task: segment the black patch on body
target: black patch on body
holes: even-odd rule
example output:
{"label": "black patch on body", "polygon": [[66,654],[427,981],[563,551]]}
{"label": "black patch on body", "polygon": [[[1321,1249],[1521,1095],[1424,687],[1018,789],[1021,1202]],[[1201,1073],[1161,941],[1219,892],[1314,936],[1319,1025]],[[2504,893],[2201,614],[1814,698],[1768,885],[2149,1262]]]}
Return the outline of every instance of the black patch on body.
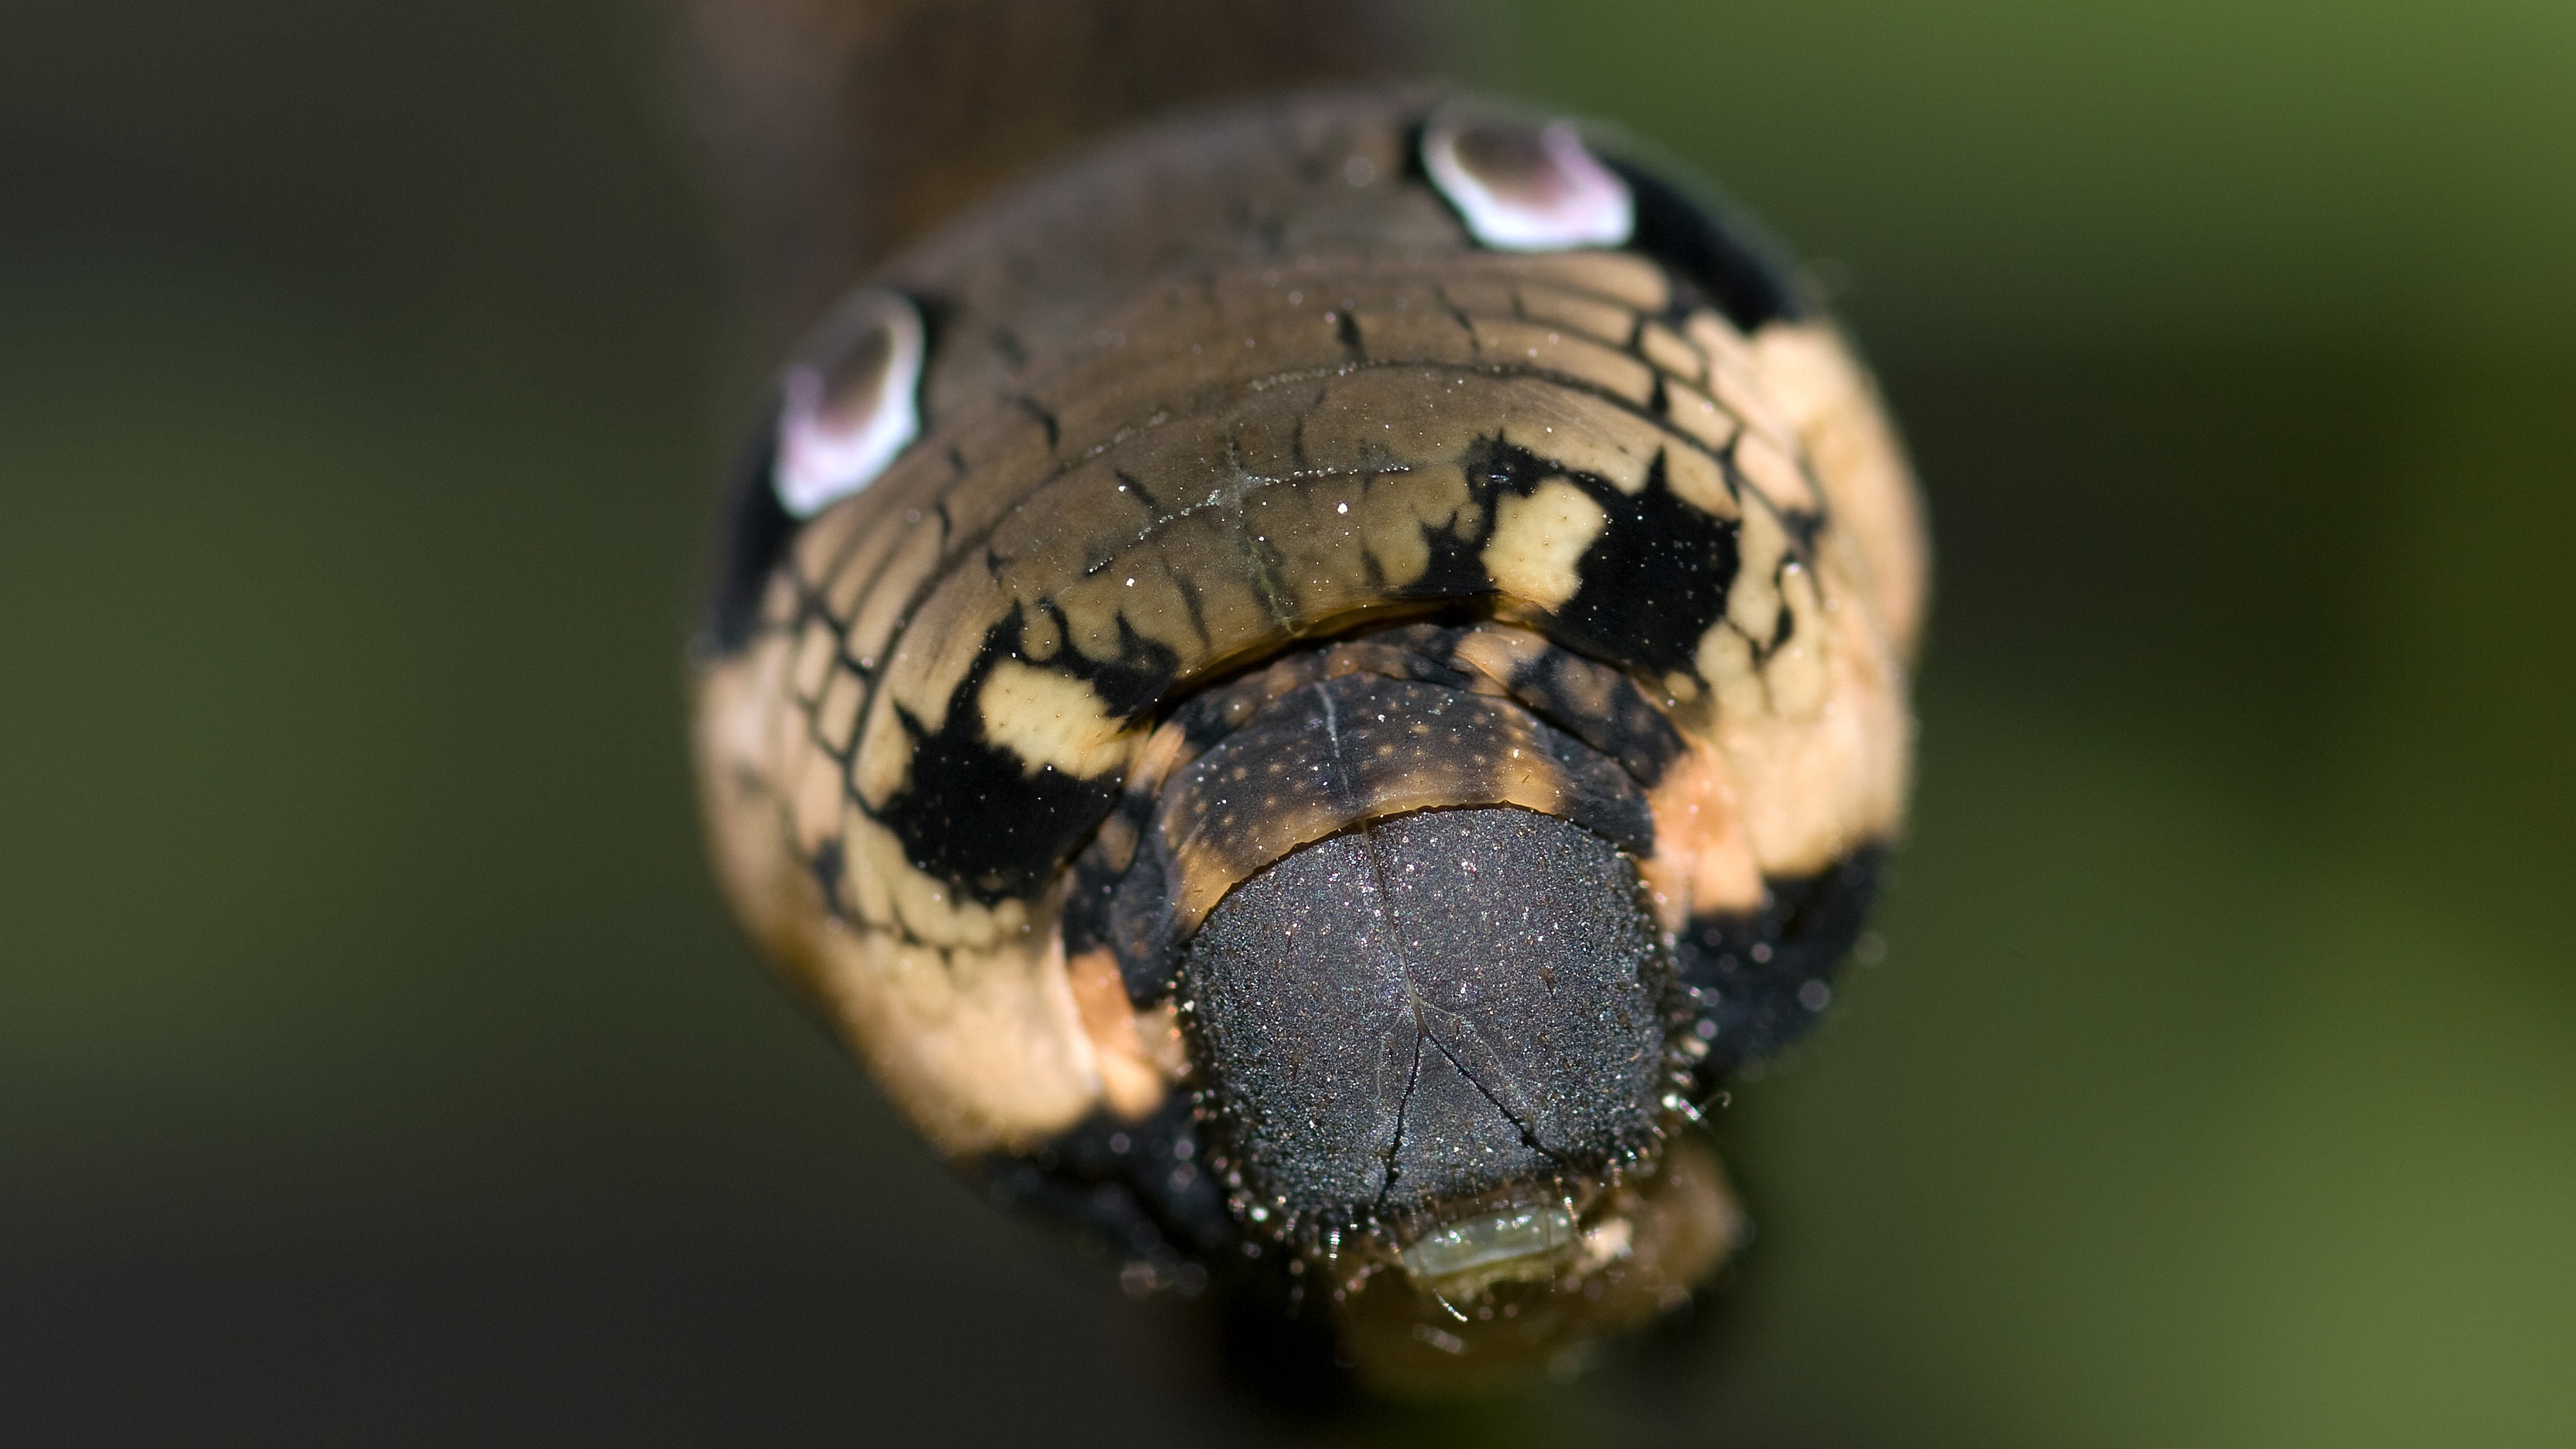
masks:
{"label": "black patch on body", "polygon": [[1809,982],[1831,983],[1857,938],[1879,885],[1887,849],[1876,845],[1861,848],[1812,876],[1769,879],[1766,905],[1750,914],[1696,916],[1677,934],[1675,956],[1681,982],[1701,1019],[1716,1026],[1708,1054],[1694,1071],[1703,1088],[1713,1088],[1736,1070],[1793,1040],[1811,1025],[1817,1013],[1799,1000]]}
{"label": "black patch on body", "polygon": [[1505,496],[1528,497],[1549,479],[1565,478],[1584,490],[1606,512],[1604,531],[1578,563],[1579,591],[1550,616],[1549,634],[1584,653],[1655,674],[1694,669],[1699,639],[1722,615],[1740,563],[1737,523],[1699,510],[1670,491],[1659,455],[1642,490],[1632,497],[1598,476],[1576,471],[1501,437],[1479,440],[1462,466],[1480,517],[1473,529],[1425,528],[1431,559],[1423,577],[1393,593],[1399,597],[1467,597],[1493,590],[1480,555],[1493,539],[1497,503]]}
{"label": "black patch on body", "polygon": [[1495,529],[1494,503],[1503,495],[1528,496],[1544,481],[1565,471],[1528,449],[1497,437],[1479,439],[1461,464],[1471,498],[1478,505],[1476,522],[1469,529],[1423,526],[1429,550],[1428,566],[1420,577],[1390,594],[1402,598],[1464,598],[1492,592],[1492,581],[1480,558]]}
{"label": "black patch on body", "polygon": [[1296,850],[1241,886],[1222,903],[1188,947],[1183,979],[1193,1057],[1207,1072],[1202,1108],[1253,1202],[1283,1204],[1282,1234],[1399,1222],[1498,1192],[1594,1175],[1650,1149],[1660,1111],[1670,978],[1630,862],[1609,842],[1562,819],[1508,807],[1427,811],[1393,818]]}
{"label": "black patch on body", "polygon": [[[1098,661],[1085,654],[1071,642],[1069,620],[1051,604],[1047,608],[1065,642],[1042,667],[1083,680],[1095,689],[1110,713],[1130,722],[1155,707],[1178,673],[1178,654],[1166,645],[1140,634],[1123,614],[1118,616],[1118,652],[1113,658]],[[1007,657],[1017,655],[1023,627],[1016,609],[1011,619],[987,634],[987,655],[999,648]]]}
{"label": "black patch on body", "polygon": [[[912,865],[987,904],[1037,893],[1107,815],[1118,798],[1121,782],[1115,774],[1086,780],[1043,764],[1033,775],[1015,752],[985,739],[978,697],[995,664],[1019,657],[1024,618],[1018,609],[988,632],[978,659],[952,695],[940,730],[925,730],[908,714],[898,713],[913,743],[906,783],[873,816],[898,836]],[[1087,681],[1120,716],[1130,717],[1151,707],[1173,676],[1178,662],[1170,650],[1138,635],[1121,619],[1121,655],[1112,661],[1091,661],[1069,643],[1043,666]]]}
{"label": "black patch on body", "polygon": [[[1632,189],[1635,223],[1629,247],[1654,259],[1747,334],[1774,320],[1801,321],[1810,311],[1796,291],[1791,270],[1770,253],[1769,248],[1746,236],[1746,227],[1726,221],[1682,189],[1628,162],[1607,162]],[[1687,299],[1677,299],[1677,311],[1689,311]]]}
{"label": "black patch on body", "polygon": [[802,526],[777,498],[774,480],[777,454],[775,406],[770,415],[741,450],[725,500],[710,569],[711,584],[702,615],[701,637],[718,658],[745,648],[758,629],[760,603],[770,574],[784,556]]}
{"label": "black patch on body", "polygon": [[1098,1112],[1028,1155],[988,1155],[978,1172],[990,1195],[1003,1204],[1032,1212],[1072,1229],[1082,1247],[1129,1262],[1143,1261],[1167,1272],[1185,1262],[1223,1262],[1238,1232],[1204,1148],[1186,1094],[1174,1093],[1154,1112],[1134,1123]]}
{"label": "black patch on body", "polygon": [[[1514,674],[1509,682],[1514,695],[1549,722],[1618,764],[1642,786],[1652,789],[1671,765],[1691,748],[1678,730],[1623,674],[1601,679],[1609,668],[1561,649],[1550,649]],[[1590,703],[1596,695],[1606,696],[1610,711],[1606,715]]]}
{"label": "black patch on body", "polygon": [[1039,891],[1114,804],[1119,784],[1114,778],[1086,781],[1045,765],[1032,776],[1015,753],[983,741],[969,696],[964,704],[953,702],[946,724],[937,732],[924,731],[907,713],[901,718],[914,743],[907,783],[874,816],[898,836],[912,865],[988,905]]}
{"label": "black patch on body", "polygon": [[1580,649],[1658,673],[1693,670],[1700,638],[1723,614],[1740,565],[1737,522],[1712,516],[1678,497],[1667,486],[1663,459],[1659,454],[1644,489],[1632,497],[1605,486],[1587,489],[1609,516],[1602,532],[1577,565],[1582,587],[1553,614],[1553,632]]}

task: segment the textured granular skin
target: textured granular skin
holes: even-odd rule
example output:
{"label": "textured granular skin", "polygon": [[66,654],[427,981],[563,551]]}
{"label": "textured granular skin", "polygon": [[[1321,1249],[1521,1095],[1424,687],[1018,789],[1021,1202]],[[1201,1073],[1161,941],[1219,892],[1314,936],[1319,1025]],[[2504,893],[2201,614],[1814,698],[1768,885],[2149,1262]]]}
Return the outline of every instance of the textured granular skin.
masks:
{"label": "textured granular skin", "polygon": [[1241,885],[1195,935],[1183,969],[1217,1118],[1235,1126],[1235,1157],[1275,1208],[1308,1225],[1406,1216],[1513,1184],[1598,1174],[1622,1148],[1634,1154],[1653,1140],[1666,1045],[1669,966],[1642,914],[1634,868],[1606,839],[1535,811],[1487,809],[1424,812],[1381,821],[1298,850]]}

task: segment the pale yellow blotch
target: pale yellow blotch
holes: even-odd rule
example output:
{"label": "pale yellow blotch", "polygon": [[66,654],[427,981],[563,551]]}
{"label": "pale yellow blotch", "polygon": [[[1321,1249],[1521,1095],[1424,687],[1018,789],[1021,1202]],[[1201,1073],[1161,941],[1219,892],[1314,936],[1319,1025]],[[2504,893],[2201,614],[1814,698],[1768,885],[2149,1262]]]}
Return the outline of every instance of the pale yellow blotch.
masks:
{"label": "pale yellow blotch", "polygon": [[1760,869],[1741,824],[1741,812],[1733,782],[1723,762],[1707,751],[1694,751],[1677,760],[1648,797],[1655,821],[1655,854],[1639,866],[1661,924],[1676,930],[1692,915],[1724,911],[1749,911],[1760,906],[1765,888]]}
{"label": "pale yellow blotch", "polygon": [[1858,542],[1860,579],[1899,658],[1910,656],[1919,634],[1928,584],[1928,547],[1922,507],[1903,449],[1870,378],[1831,327],[1765,327],[1754,345],[1765,382],[1805,448],[1840,530]]}
{"label": "pale yellow blotch", "polygon": [[1665,485],[1677,497],[1702,512],[1716,518],[1731,519],[1738,516],[1739,504],[1726,484],[1720,464],[1708,454],[1696,448],[1674,447],[1663,451]]}
{"label": "pale yellow blotch", "polygon": [[843,813],[844,895],[855,904],[859,918],[873,924],[896,927],[921,943],[983,952],[1025,930],[1029,923],[1028,902],[1009,897],[987,907],[912,865],[896,836],[854,806]]}
{"label": "pale yellow blotch", "polygon": [[1161,1105],[1186,1062],[1185,1053],[1175,1053],[1177,1027],[1170,1007],[1140,1014],[1131,1004],[1114,955],[1104,949],[1084,953],[1068,962],[1069,983],[1100,1079],[1103,1100],[1120,1117],[1134,1122]]}
{"label": "pale yellow blotch", "polygon": [[825,621],[815,620],[807,626],[799,639],[792,676],[795,699],[810,705],[817,700],[827,681],[839,647],[838,635]]}
{"label": "pale yellow blotch", "polygon": [[1571,472],[1591,474],[1613,484],[1622,494],[1635,495],[1643,491],[1654,458],[1662,449],[1666,435],[1657,426],[1592,395],[1536,384],[1514,398],[1507,435]]}
{"label": "pale yellow blotch", "polygon": [[1560,479],[1547,481],[1528,497],[1507,496],[1498,501],[1495,531],[1481,558],[1485,569],[1504,592],[1551,609],[1564,605],[1581,587],[1578,562],[1606,527],[1608,517],[1599,504],[1577,486]]}
{"label": "pale yellow blotch", "polygon": [[1651,396],[1654,384],[1653,369],[1635,358],[1573,332],[1509,318],[1477,318],[1473,330],[1478,357],[1487,363],[1508,367],[1526,367],[1577,379],[1642,407]]}
{"label": "pale yellow blotch", "polygon": [[[1732,764],[1745,833],[1766,876],[1809,874],[1861,844],[1889,839],[1903,813],[1911,741],[1902,670],[1863,611],[1849,606],[1805,612],[1804,586],[1792,582],[1790,606],[1801,609],[1799,629],[1817,635],[1816,679],[1800,682],[1777,678],[1764,681],[1765,708],[1719,712],[1713,736]],[[1777,712],[1767,701],[1811,692],[1804,718]],[[1766,673],[1778,672],[1783,662],[1775,657]]]}
{"label": "pale yellow blotch", "polygon": [[1709,685],[1715,710],[1721,720],[1768,713],[1768,700],[1754,661],[1751,643],[1727,620],[1721,619],[1704,633],[1697,647],[1694,663],[1695,671]]}
{"label": "pale yellow blotch", "polygon": [[1667,389],[1669,408],[1667,416],[1674,427],[1712,450],[1722,450],[1733,441],[1740,429],[1736,415],[1705,395],[1686,387],[1675,386]]}
{"label": "pale yellow blotch", "polygon": [[881,693],[872,706],[862,731],[851,774],[852,788],[872,808],[880,808],[895,795],[907,779],[913,744],[891,697]]}
{"label": "pale yellow blotch", "polygon": [[1822,710],[1830,686],[1828,654],[1833,646],[1826,611],[1811,572],[1793,559],[1782,568],[1779,606],[1795,620],[1790,639],[1764,661],[1763,672],[1773,711],[1784,720],[1805,720]]}
{"label": "pale yellow blotch", "polygon": [[1681,337],[1658,321],[1644,327],[1640,339],[1642,352],[1653,365],[1669,375],[1691,383],[1699,383],[1707,366],[1699,352]]}
{"label": "pale yellow blotch", "polygon": [[[849,620],[871,594],[871,589],[888,557],[920,530],[914,526],[901,526],[877,518],[879,526],[865,531],[855,546],[831,560],[824,591],[827,610],[835,617]],[[843,515],[843,509],[828,510],[820,523]],[[847,512],[854,517],[864,510],[854,504]]]}
{"label": "pale yellow blotch", "polygon": [[1068,675],[1007,660],[994,665],[977,697],[985,738],[1018,754],[1029,776],[1048,765],[1077,778],[1091,778],[1121,768],[1129,752],[1126,728],[1089,683]]}
{"label": "pale yellow blotch", "polygon": [[1694,312],[1685,320],[1684,327],[1688,340],[1712,363],[1712,369],[1721,368],[1740,373],[1751,372],[1755,367],[1750,341],[1720,314],[1712,310],[1702,309]]}
{"label": "pale yellow blotch", "polygon": [[833,750],[846,752],[856,727],[858,712],[864,697],[864,686],[856,674],[844,669],[834,672],[814,713],[814,730],[817,737]]}
{"label": "pale yellow blotch", "polygon": [[808,745],[790,757],[780,776],[794,785],[790,796],[794,838],[799,851],[809,855],[837,831],[846,803],[846,789],[840,762],[827,753]]}
{"label": "pale yellow blotch", "polygon": [[1730,457],[1741,476],[1774,507],[1787,512],[1816,513],[1822,511],[1820,502],[1795,456],[1755,432],[1748,432],[1737,440]]}
{"label": "pale yellow blotch", "polygon": [[1779,585],[1779,568],[1791,545],[1787,532],[1771,509],[1758,504],[1745,512],[1738,533],[1739,566],[1729,593],[1726,617],[1747,639],[1768,642],[1774,637],[1782,602]]}
{"label": "pale yellow blotch", "polygon": [[939,949],[876,930],[825,930],[816,942],[816,986],[832,1019],[875,1078],[934,1146],[954,1157],[987,1150],[1026,1150],[1070,1127],[1100,1099],[1102,1083],[1067,975],[1059,934],[1025,933],[982,949]]}

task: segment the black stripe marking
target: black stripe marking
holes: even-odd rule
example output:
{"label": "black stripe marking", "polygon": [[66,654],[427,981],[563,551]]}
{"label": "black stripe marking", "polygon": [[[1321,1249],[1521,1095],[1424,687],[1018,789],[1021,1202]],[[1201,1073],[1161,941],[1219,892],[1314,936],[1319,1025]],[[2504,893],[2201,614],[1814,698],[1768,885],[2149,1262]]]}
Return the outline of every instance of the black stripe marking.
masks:
{"label": "black stripe marking", "polygon": [[1880,885],[1887,850],[1883,845],[1864,846],[1813,875],[1768,879],[1766,904],[1753,912],[1694,917],[1676,937],[1675,954],[1680,979],[1700,1021],[1710,1027],[1709,1052],[1694,1071],[1702,1090],[1713,1090],[1736,1070],[1797,1038],[1813,1023],[1816,1013],[1800,996],[1810,982],[1831,983],[1856,940]]}

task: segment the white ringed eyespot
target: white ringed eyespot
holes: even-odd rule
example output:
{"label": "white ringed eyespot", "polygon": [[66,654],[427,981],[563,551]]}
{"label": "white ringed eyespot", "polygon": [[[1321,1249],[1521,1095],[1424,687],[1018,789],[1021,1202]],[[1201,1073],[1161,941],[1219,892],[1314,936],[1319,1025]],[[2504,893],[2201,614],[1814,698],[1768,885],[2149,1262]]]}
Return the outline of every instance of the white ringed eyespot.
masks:
{"label": "white ringed eyespot", "polygon": [[1635,205],[1629,186],[1587,149],[1574,126],[1563,119],[1540,126],[1526,121],[1447,110],[1433,117],[1423,130],[1420,152],[1426,173],[1481,244],[1500,250],[1531,252],[1625,245],[1635,232]]}
{"label": "white ringed eyespot", "polygon": [[781,504],[795,518],[806,519],[866,486],[916,439],[921,429],[918,394],[925,356],[925,330],[917,307],[899,294],[871,289],[850,297],[826,319],[782,379],[773,486]]}

